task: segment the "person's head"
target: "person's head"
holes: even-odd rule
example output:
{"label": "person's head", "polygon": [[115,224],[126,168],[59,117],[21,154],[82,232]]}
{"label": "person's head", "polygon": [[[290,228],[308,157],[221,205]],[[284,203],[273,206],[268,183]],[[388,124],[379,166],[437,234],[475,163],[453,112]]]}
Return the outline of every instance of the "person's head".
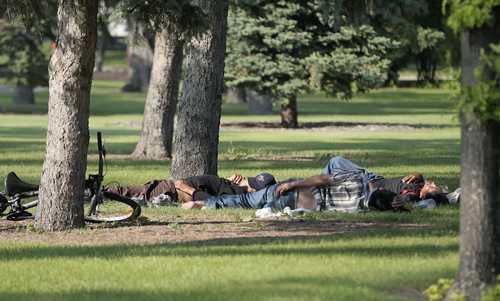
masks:
{"label": "person's head", "polygon": [[394,209],[391,204],[393,200],[397,195],[397,194],[389,190],[382,189],[378,188],[380,189],[375,189],[370,195],[368,206],[371,208],[382,211],[392,210]]}
{"label": "person's head", "polygon": [[239,185],[242,186],[246,186],[249,192],[253,192],[262,189],[271,185],[276,184],[276,180],[275,180],[274,176],[268,173],[263,173],[256,176],[257,177],[252,177],[246,178],[241,181]]}
{"label": "person's head", "polygon": [[426,181],[420,192],[420,199],[425,199],[425,196],[428,194],[441,193],[443,192],[443,188],[435,182],[433,181]]}

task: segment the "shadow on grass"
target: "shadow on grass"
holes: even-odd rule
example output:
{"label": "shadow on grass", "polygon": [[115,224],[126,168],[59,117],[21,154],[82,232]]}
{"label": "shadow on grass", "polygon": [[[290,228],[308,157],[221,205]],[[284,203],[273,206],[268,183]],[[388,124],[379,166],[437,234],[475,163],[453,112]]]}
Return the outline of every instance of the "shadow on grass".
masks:
{"label": "shadow on grass", "polygon": [[[397,239],[413,237],[417,239],[426,233],[426,237],[439,241],[441,237],[450,236],[450,231],[435,231],[431,233],[413,229],[407,230],[393,229],[385,233],[381,230],[364,233],[345,233],[315,237],[298,237],[284,238],[268,237],[246,238],[220,238],[202,241],[147,245],[142,246],[130,245],[110,245],[90,246],[24,245],[20,247],[0,249],[0,256],[3,261],[16,261],[25,259],[52,258],[66,257],[71,258],[90,258],[95,257],[113,259],[134,256],[144,257],[151,256],[179,256],[183,257],[202,256],[220,257],[231,256],[288,255],[321,256],[346,255],[386,258],[406,257],[415,255],[433,257],[438,257],[458,250],[458,243],[452,242],[448,243],[434,244],[430,242],[422,243],[413,243],[409,245],[398,245]],[[372,239],[388,239],[392,245],[364,245],[360,242],[367,238]],[[344,242],[336,245],[337,240]],[[350,240],[353,244],[349,245]]]}
{"label": "shadow on grass", "polygon": [[[168,279],[163,280],[164,284],[161,289],[154,288],[139,290],[132,283],[124,284],[133,279],[123,279],[123,287],[119,288],[95,289],[76,289],[71,292],[61,292],[57,293],[36,291],[14,293],[8,292],[2,292],[2,298],[6,300],[35,300],[39,301],[48,300],[70,300],[75,301],[86,300],[135,300],[243,300],[333,300],[359,300],[422,300],[418,294],[408,299],[401,296],[392,296],[386,292],[381,292],[379,282],[371,283],[360,283],[350,278],[339,276],[334,271],[328,274],[321,274],[321,277],[309,277],[298,275],[281,276],[273,275],[268,279],[256,278],[241,280],[237,278],[228,280],[223,276],[224,282],[218,282],[222,279],[207,279],[202,282],[194,280],[187,290],[185,286],[180,288],[169,285]],[[206,287],[200,287],[199,283],[207,283],[209,280],[213,285]],[[441,273],[444,271],[432,270],[428,273]],[[419,273],[408,278],[422,277]],[[391,280],[393,277],[387,275],[387,279]],[[397,279],[393,279],[397,284]]]}

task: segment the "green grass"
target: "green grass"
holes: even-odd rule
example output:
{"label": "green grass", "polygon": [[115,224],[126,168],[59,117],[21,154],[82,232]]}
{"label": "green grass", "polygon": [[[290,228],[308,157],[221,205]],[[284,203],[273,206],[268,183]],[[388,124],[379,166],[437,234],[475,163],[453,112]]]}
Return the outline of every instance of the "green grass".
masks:
{"label": "green grass", "polygon": [[[61,246],[44,243],[26,243],[0,240],[1,300],[413,300],[407,293],[421,291],[441,278],[453,278],[458,262],[458,208],[440,208],[436,210],[417,210],[404,214],[370,212],[361,214],[319,213],[304,218],[337,220],[347,223],[387,223],[384,229],[350,232],[313,238],[258,238],[220,239],[189,243],[78,246],[74,245]],[[429,89],[381,89],[346,102],[328,99],[320,94],[299,97],[299,122],[350,122],[407,124],[427,126],[420,129],[364,131],[333,130],[222,129],[220,133],[219,159],[219,175],[224,176],[237,172],[248,176],[264,171],[272,172],[279,179],[318,174],[331,156],[342,155],[377,173],[391,177],[419,171],[429,178],[456,188],[459,180],[460,132],[450,98],[454,91]],[[119,93],[120,82],[95,81],[92,89],[90,126],[91,140],[88,172],[97,169],[95,133],[102,130],[109,155],[109,169],[105,179],[126,183],[142,183],[154,178],[169,177],[170,161],[131,160],[123,156],[132,152],[138,140],[145,93]],[[0,178],[13,169],[22,178],[31,182],[39,182],[45,150],[47,91],[37,91],[37,105],[20,107],[11,104],[10,93],[0,93],[0,149]],[[222,122],[249,121],[279,121],[278,113],[271,116],[248,116],[244,105],[223,105]],[[177,208],[148,209],[144,210],[145,216],[167,214],[177,216],[181,220],[188,214]],[[234,215],[235,220],[254,215],[252,210],[209,211],[208,214]],[[287,155],[312,158],[308,161],[288,160],[259,160],[263,157]],[[108,231],[104,228],[97,230],[77,230],[70,233],[78,236],[78,231]],[[181,236],[183,224],[174,222]],[[407,228],[408,223],[422,226]],[[33,109],[38,114],[25,114]],[[27,229],[19,228],[20,235]]]}

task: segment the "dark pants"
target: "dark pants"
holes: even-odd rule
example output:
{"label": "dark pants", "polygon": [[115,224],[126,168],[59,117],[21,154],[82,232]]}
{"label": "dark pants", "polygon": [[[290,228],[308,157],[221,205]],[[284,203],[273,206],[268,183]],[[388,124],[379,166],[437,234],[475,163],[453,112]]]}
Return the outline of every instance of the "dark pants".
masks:
{"label": "dark pants", "polygon": [[152,201],[153,198],[161,194],[167,194],[170,190],[166,180],[154,180],[141,185],[119,186],[109,186],[104,188],[104,191],[110,192],[128,197],[140,197],[144,196],[146,201]]}

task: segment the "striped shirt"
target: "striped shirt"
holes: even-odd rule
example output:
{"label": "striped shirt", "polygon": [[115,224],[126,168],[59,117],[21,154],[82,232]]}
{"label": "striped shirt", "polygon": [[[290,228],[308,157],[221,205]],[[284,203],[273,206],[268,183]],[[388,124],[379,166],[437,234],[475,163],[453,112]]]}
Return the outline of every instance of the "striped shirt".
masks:
{"label": "striped shirt", "polygon": [[369,193],[368,178],[365,172],[361,170],[355,171],[343,171],[331,174],[330,175],[330,183],[325,186],[319,186],[311,187],[310,189],[318,204],[317,209],[319,211],[336,211],[353,212],[368,209],[368,197]]}

